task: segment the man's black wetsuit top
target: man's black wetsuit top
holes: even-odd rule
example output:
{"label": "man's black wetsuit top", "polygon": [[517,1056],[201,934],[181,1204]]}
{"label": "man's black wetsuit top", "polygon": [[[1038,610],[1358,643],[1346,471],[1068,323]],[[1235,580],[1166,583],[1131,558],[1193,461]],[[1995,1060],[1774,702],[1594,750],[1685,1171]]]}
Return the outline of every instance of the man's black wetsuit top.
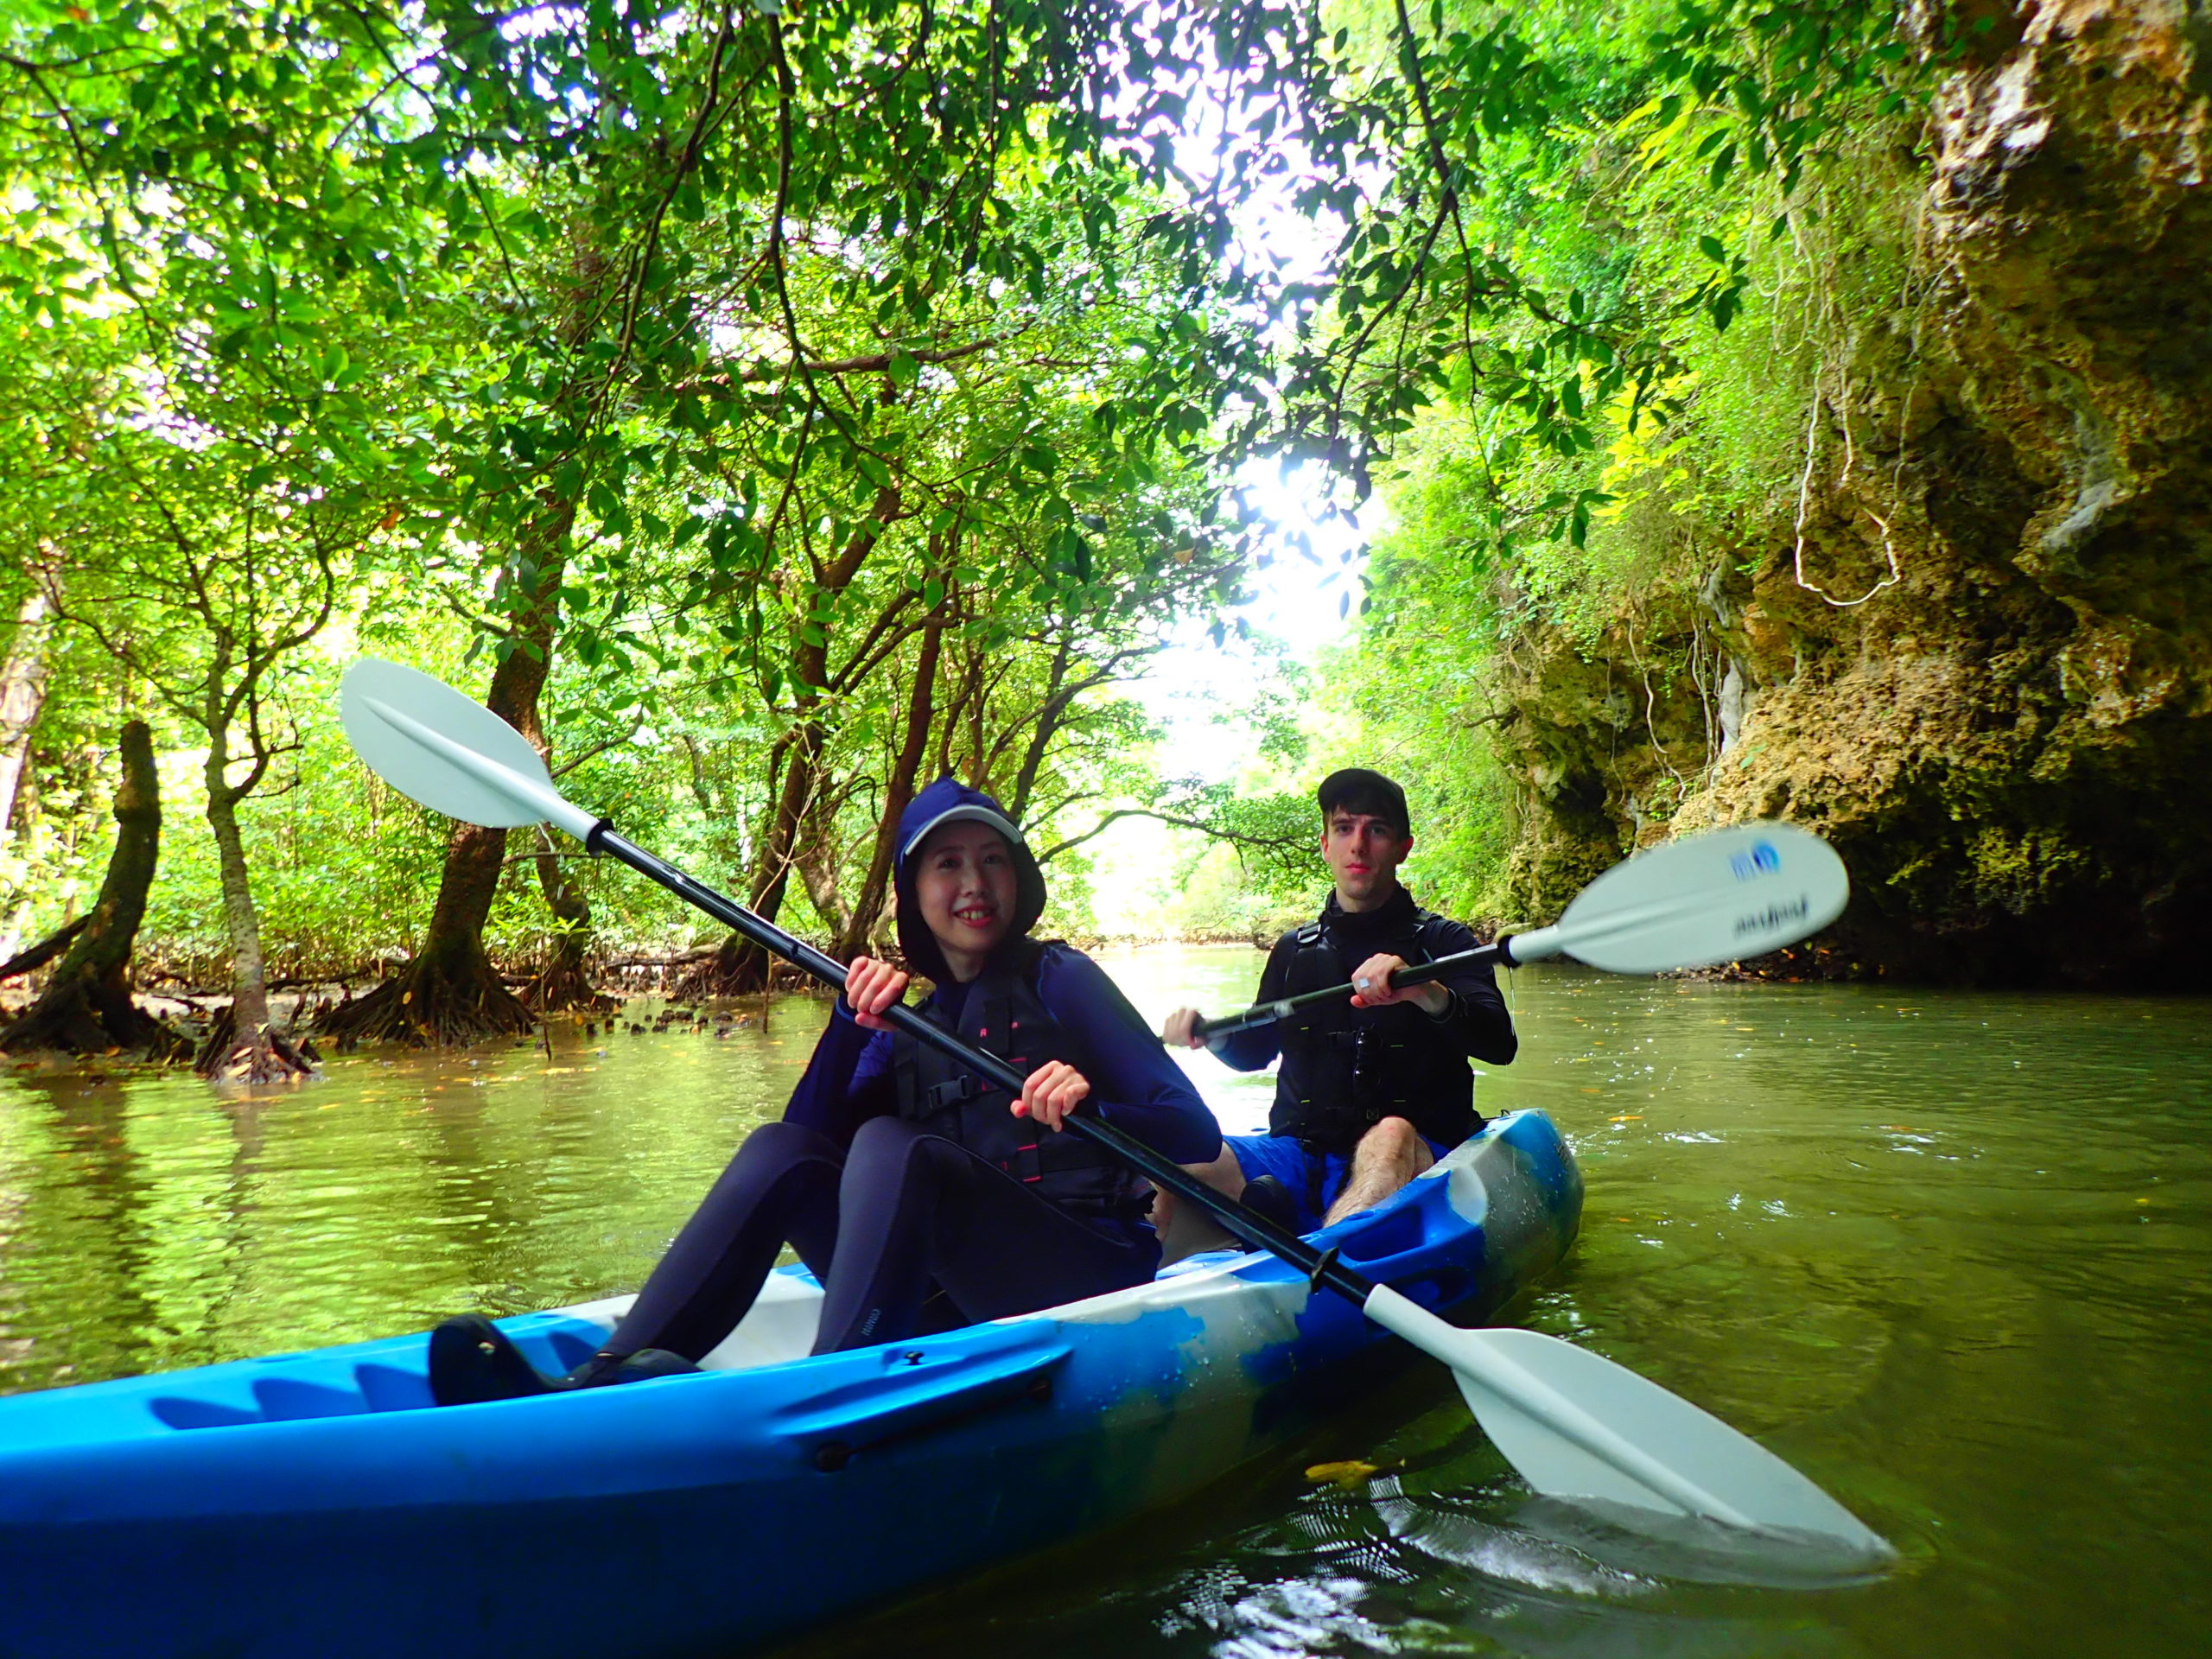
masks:
{"label": "man's black wetsuit top", "polygon": [[[1298,1138],[1313,1152],[1347,1153],[1368,1127],[1387,1116],[1404,1116],[1430,1141],[1447,1146],[1468,1137],[1483,1122],[1473,1105],[1471,1058],[1504,1065],[1518,1052],[1512,1020],[1488,966],[1459,969],[1436,981],[1451,993],[1451,1005],[1438,1017],[1412,1004],[1355,1009],[1347,998],[1300,1011],[1287,1019],[1224,1039],[1219,1057],[1238,1071],[1257,1071],[1281,1054],[1269,1133]],[[1402,887],[1374,912],[1346,912],[1332,893],[1317,923],[1284,934],[1270,954],[1254,1002],[1265,1002],[1350,981],[1354,970],[1374,954],[1388,952],[1415,963],[1472,950],[1478,942],[1465,925],[1419,909]]]}

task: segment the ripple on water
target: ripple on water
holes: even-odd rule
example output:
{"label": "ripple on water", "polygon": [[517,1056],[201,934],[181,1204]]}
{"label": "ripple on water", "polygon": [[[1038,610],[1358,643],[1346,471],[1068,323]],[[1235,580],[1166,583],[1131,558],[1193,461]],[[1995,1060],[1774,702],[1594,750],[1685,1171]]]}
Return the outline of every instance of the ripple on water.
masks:
{"label": "ripple on water", "polygon": [[1394,1536],[1435,1561],[1471,1570],[1499,1585],[1570,1595],[1616,1599],[1648,1595],[1658,1587],[1650,1579],[1613,1569],[1570,1543],[1457,1511],[1427,1506],[1393,1492],[1374,1498],[1376,1511]]}

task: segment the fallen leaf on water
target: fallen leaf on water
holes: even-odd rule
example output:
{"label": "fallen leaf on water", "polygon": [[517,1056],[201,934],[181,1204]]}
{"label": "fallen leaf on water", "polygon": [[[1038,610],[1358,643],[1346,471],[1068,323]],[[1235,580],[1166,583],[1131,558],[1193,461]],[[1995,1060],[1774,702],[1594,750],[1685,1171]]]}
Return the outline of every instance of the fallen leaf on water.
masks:
{"label": "fallen leaf on water", "polygon": [[1609,1121],[1615,1123],[1620,1123],[1643,1121],[1643,1115],[1621,1115],[1611,1117]]}
{"label": "fallen leaf on water", "polygon": [[1317,1483],[1333,1483],[1346,1491],[1352,1491],[1381,1471],[1380,1466],[1357,1460],[1320,1463],[1306,1468],[1306,1478]]}

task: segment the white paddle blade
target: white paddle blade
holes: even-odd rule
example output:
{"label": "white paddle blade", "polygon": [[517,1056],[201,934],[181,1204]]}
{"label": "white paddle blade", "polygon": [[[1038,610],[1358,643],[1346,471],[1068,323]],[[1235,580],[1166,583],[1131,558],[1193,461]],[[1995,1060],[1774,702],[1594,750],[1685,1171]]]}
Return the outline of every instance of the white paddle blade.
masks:
{"label": "white paddle blade", "polygon": [[1742,1529],[1827,1540],[1873,1563],[1892,1558],[1891,1547],[1787,1463],[1709,1414],[1605,1357],[1537,1332],[1515,1329],[1462,1330],[1385,1287],[1379,1287],[1365,1305],[1377,1321],[1452,1368],[1465,1397],[1484,1432],[1533,1489],[1543,1496],[1707,1518]]}
{"label": "white paddle blade", "polygon": [[[1840,915],[1849,898],[1849,879],[1840,857],[1819,836],[1783,823],[1758,822],[1685,838],[1636,855],[1600,875],[1572,902],[1554,928],[1541,931],[1549,948],[1611,973],[1640,974],[1699,967],[1755,957],[1805,938]],[[1515,940],[1515,955],[1524,961],[1536,955]]]}
{"label": "white paddle blade", "polygon": [[564,800],[555,790],[543,760],[525,738],[490,709],[426,673],[384,660],[365,658],[347,670],[340,686],[341,722],[360,759],[385,782],[428,808],[467,823],[501,829],[548,820],[581,837],[588,835],[598,820]]}

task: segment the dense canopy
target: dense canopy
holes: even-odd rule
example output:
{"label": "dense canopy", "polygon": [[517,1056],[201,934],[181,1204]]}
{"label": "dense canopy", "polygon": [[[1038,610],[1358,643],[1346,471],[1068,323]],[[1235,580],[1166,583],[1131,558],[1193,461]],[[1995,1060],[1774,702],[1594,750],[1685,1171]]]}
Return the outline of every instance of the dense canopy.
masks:
{"label": "dense canopy", "polygon": [[[28,3],[0,27],[0,141],[8,181],[0,360],[11,410],[1,578],[20,606],[0,724],[14,767],[8,863],[18,941],[73,915],[99,879],[120,717],[152,722],[171,820],[143,930],[149,974],[233,977],[239,1033],[267,1024],[264,984],[400,965],[335,1022],[340,1037],[467,1038],[591,1000],[594,963],[690,944],[690,921],[549,838],[433,823],[354,765],[334,727],[332,686],[353,655],[390,654],[465,684],[545,750],[566,788],[845,953],[881,935],[892,820],[920,781],[947,770],[1000,793],[1055,868],[1064,927],[1083,929],[1097,830],[1136,812],[1211,840],[1210,916],[1250,918],[1312,887],[1301,787],[1349,742],[1415,775],[1431,891],[1465,910],[1510,911],[1515,788],[1487,732],[1517,629],[1611,626],[1650,560],[1639,523],[1728,516],[1774,487],[1843,299],[1889,303],[1906,278],[1887,170],[1909,175],[1931,88],[1985,25],[1858,3],[1496,6],[1178,1],[1147,7],[974,3],[418,4]],[[1329,510],[1388,509],[1381,556],[1319,601],[1360,614],[1318,676],[1249,635],[1252,585],[1297,550],[1249,505],[1254,467],[1287,463]],[[1129,683],[1205,638],[1252,657],[1241,773],[1173,747]],[[701,969],[724,989],[758,983],[763,964],[731,948]]]}

